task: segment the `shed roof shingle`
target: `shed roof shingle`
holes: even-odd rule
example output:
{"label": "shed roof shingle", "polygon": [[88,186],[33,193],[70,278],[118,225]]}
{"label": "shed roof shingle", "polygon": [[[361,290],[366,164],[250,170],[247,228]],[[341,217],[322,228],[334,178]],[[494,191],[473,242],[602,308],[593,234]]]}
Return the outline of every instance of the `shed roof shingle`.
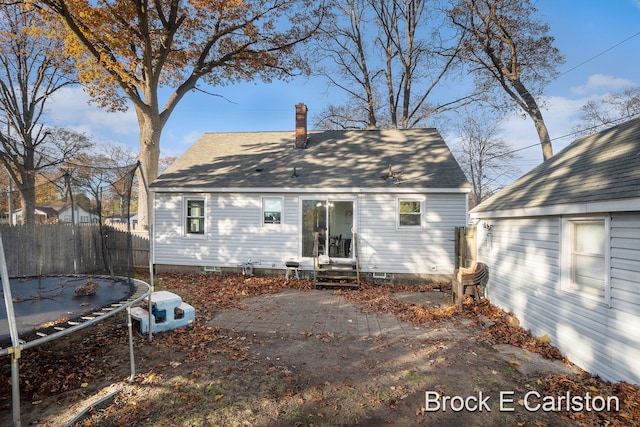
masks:
{"label": "shed roof shingle", "polygon": [[469,183],[444,141],[435,129],[395,129],[387,130],[309,131],[306,149],[294,149],[294,132],[206,133],[153,182],[152,187],[178,189],[205,188],[368,188],[388,186],[383,177],[390,169],[400,177],[396,185],[409,188],[469,188]]}
{"label": "shed roof shingle", "polygon": [[640,197],[640,119],[635,119],[575,141],[564,149],[473,209],[472,212],[481,212],[560,205],[634,198]]}

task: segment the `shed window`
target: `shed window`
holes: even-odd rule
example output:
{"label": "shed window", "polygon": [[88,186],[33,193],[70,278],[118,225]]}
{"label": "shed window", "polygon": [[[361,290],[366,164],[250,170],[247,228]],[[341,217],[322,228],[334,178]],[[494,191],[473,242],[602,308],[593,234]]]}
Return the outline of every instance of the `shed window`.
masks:
{"label": "shed window", "polygon": [[204,205],[204,200],[200,199],[195,200],[187,200],[186,215],[186,226],[187,234],[204,234],[204,222],[205,218]]}
{"label": "shed window", "polygon": [[421,226],[421,218],[422,214],[421,209],[421,201],[417,200],[399,200],[398,208],[399,212],[399,226],[404,227],[417,227]]}
{"label": "shed window", "polygon": [[583,219],[570,219],[566,221],[564,229],[564,240],[567,246],[564,252],[565,262],[563,268],[565,279],[563,289],[604,300],[608,292],[608,244],[607,221],[603,218],[587,218]]}
{"label": "shed window", "polygon": [[262,209],[263,214],[262,216],[263,220],[263,224],[281,224],[282,216],[282,198],[263,198]]}

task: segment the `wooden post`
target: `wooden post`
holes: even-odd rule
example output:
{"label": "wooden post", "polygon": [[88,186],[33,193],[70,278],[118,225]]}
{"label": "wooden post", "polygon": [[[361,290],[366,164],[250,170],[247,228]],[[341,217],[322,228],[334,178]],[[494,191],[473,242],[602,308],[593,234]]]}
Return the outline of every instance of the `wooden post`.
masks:
{"label": "wooden post", "polygon": [[454,232],[454,249],[455,261],[454,260],[455,267],[453,268],[458,269],[467,266],[467,252],[466,231],[466,227],[455,227]]}
{"label": "wooden post", "polygon": [[463,267],[467,267],[467,254],[466,233],[466,228],[464,227],[460,227],[460,266]]}

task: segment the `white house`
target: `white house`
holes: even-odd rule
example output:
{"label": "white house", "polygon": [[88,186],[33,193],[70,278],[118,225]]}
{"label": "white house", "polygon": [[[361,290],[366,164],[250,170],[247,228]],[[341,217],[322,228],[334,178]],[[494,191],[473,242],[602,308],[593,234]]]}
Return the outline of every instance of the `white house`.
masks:
{"label": "white house", "polygon": [[[79,205],[75,205],[73,214],[74,216],[75,223],[98,223],[99,219],[97,215],[93,213],[88,212]],[[72,214],[71,205],[66,205],[60,209],[58,213],[58,217],[61,222],[70,223],[72,222]]]}
{"label": "white house", "polygon": [[[51,203],[43,204],[36,206],[35,212],[37,222],[60,222],[71,223],[72,219],[71,204],[60,202],[53,202]],[[86,223],[96,223],[99,221],[99,217],[95,214],[87,211],[76,203],[74,214],[75,224]],[[22,208],[13,212],[13,224],[19,224],[23,221]]]}
{"label": "white house", "polygon": [[206,133],[151,184],[153,207],[153,261],[159,269],[189,266],[236,267],[250,259],[257,269],[284,269],[284,261],[297,260],[303,269],[313,269],[314,231],[320,234],[320,252],[338,260],[355,259],[353,240],[357,233],[359,243],[358,254],[361,271],[393,279],[399,274],[452,274],[454,262],[454,227],[466,225],[469,184],[446,144],[435,129],[324,131],[306,131],[306,105],[296,105],[296,132]]}
{"label": "white house", "polygon": [[[46,207],[36,207],[35,214],[36,222],[43,222],[41,223],[50,222],[57,222],[58,218],[58,213],[53,209]],[[21,224],[23,221],[23,212],[21,208],[12,212],[12,224]]]}
{"label": "white house", "polygon": [[489,265],[489,278],[486,291],[491,303],[517,315],[523,326],[537,336],[549,335],[552,343],[579,366],[608,380],[640,383],[640,258],[640,119],[636,119],[577,141],[471,211],[471,216],[478,226],[478,260]]}

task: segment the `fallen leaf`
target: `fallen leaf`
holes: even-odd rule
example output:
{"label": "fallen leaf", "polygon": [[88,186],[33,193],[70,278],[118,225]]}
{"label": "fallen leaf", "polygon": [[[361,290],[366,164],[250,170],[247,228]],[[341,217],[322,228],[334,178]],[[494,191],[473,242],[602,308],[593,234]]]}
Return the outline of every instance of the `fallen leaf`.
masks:
{"label": "fallen leaf", "polygon": [[548,335],[544,335],[542,336],[537,338],[537,340],[541,342],[541,343],[548,344],[551,342],[550,337]]}

